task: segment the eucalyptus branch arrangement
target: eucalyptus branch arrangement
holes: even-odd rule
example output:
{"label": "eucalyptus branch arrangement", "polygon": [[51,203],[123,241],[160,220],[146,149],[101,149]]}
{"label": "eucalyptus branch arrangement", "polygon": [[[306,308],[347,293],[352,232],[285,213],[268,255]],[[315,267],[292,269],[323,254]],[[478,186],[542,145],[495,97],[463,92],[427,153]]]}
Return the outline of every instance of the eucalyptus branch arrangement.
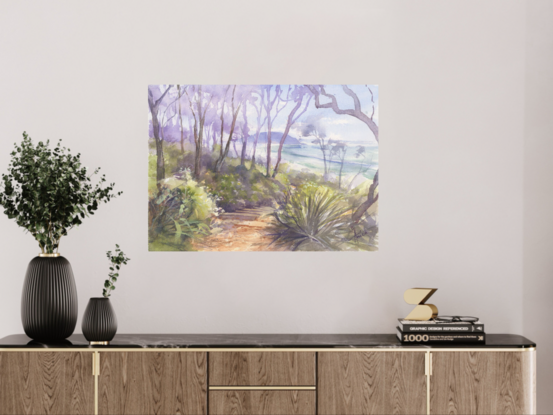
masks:
{"label": "eucalyptus branch arrangement", "polygon": [[105,298],[109,298],[112,290],[116,290],[114,284],[117,280],[119,276],[119,272],[122,265],[126,265],[130,258],[127,257],[116,243],[115,255],[110,251],[107,252],[107,256],[110,261],[110,268],[109,277],[104,284],[103,295]]}
{"label": "eucalyptus branch arrangement", "polygon": [[82,223],[82,219],[94,213],[101,202],[107,202],[123,192],[113,193],[114,183],[107,185],[105,176],[101,176],[97,184],[92,184],[92,177],[99,172],[99,168],[90,173],[81,163],[80,154],[72,155],[69,149],[61,146],[61,139],[55,148],[51,149],[48,141],[34,145],[30,137],[24,132],[22,141],[12,152],[7,174],[2,174],[0,184],[0,204],[4,209],[4,213],[11,219],[15,219],[16,223],[32,234],[37,241],[43,254],[51,254],[58,250],[61,237],[67,235],[68,231]]}

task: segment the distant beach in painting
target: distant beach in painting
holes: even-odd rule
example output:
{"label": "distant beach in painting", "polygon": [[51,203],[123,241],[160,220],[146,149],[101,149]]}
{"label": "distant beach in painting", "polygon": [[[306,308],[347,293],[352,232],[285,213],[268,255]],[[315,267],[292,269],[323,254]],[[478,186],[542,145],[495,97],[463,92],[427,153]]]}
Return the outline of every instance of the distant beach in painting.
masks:
{"label": "distant beach in painting", "polygon": [[374,251],[378,249],[379,154],[378,115],[378,87],[374,85],[150,85],[148,89],[149,119],[148,158],[148,234],[150,251]]}

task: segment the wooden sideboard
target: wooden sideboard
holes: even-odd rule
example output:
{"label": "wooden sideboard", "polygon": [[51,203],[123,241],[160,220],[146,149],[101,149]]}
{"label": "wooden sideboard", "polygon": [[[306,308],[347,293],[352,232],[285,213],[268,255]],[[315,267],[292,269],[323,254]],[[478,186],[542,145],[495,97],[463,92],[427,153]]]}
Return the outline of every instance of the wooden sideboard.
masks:
{"label": "wooden sideboard", "polygon": [[88,347],[77,335],[69,345],[15,344],[15,340],[0,339],[0,414],[189,414],[198,415],[249,414],[262,415],[410,414],[533,414],[536,408],[535,381],[536,349],[533,343],[519,336],[493,341],[493,336],[486,346],[453,348],[402,346],[389,337],[379,342],[359,339],[348,341],[320,342],[317,348],[317,335],[308,343],[282,335],[280,342],[252,342],[252,336],[245,337],[241,348],[240,336],[233,336],[233,344],[226,344],[221,336],[200,342],[201,335],[187,342],[184,334],[178,344],[169,341],[151,344],[126,341],[120,335],[111,346]]}

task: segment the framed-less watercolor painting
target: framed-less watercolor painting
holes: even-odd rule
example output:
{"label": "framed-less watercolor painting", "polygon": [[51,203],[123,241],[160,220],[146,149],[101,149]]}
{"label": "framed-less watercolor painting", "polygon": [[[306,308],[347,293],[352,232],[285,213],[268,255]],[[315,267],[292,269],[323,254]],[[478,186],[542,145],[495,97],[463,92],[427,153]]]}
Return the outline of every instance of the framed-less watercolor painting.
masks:
{"label": "framed-less watercolor painting", "polygon": [[148,234],[150,251],[374,251],[378,249],[379,152],[378,115],[378,87],[374,85],[150,85],[148,89],[149,119],[148,154]]}

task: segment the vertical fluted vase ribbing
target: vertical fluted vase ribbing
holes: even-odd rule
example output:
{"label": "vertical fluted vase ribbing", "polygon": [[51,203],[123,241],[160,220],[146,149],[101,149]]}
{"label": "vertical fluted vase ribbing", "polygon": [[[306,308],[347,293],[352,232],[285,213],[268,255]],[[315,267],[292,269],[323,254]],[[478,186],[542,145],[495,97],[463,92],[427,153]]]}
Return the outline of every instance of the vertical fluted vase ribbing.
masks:
{"label": "vertical fluted vase ribbing", "polygon": [[109,298],[101,297],[99,298],[92,298],[90,299],[84,314],[82,324],[82,333],[89,342],[108,342],[113,339],[117,331],[117,319]]}
{"label": "vertical fluted vase ribbing", "polygon": [[59,256],[57,257],[36,257],[29,263],[23,287],[21,313],[24,332],[32,339],[43,341],[50,341],[63,340],[73,334],[76,325],[78,313],[78,302],[75,282],[70,263],[66,258]]}

